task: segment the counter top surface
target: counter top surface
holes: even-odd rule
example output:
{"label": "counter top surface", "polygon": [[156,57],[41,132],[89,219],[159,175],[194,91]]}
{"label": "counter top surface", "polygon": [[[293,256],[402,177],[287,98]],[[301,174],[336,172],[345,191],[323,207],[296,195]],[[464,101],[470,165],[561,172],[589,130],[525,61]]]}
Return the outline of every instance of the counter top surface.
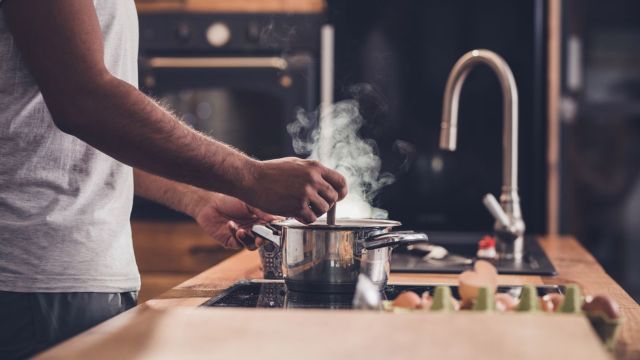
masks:
{"label": "counter top surface", "polygon": [[[223,291],[239,280],[261,278],[259,258],[257,252],[242,251],[225,261],[199,274],[156,298],[139,305],[135,308],[97,326],[41,354],[41,358],[72,358],[84,349],[102,341],[110,336],[135,323],[147,313],[161,309],[184,307],[196,307],[205,301]],[[558,271],[558,276],[554,277],[499,275],[499,284],[561,284],[576,283],[580,285],[586,294],[607,294],[618,301],[625,319],[618,344],[614,353],[617,358],[640,359],[640,306],[605,272],[592,255],[585,250],[574,238],[550,236],[539,239],[540,243]],[[389,283],[426,284],[440,283],[445,284],[456,284],[457,275],[435,274],[392,273]],[[134,233],[134,237],[139,236],[155,236],[147,229],[148,233]],[[192,224],[179,225],[191,230]]]}

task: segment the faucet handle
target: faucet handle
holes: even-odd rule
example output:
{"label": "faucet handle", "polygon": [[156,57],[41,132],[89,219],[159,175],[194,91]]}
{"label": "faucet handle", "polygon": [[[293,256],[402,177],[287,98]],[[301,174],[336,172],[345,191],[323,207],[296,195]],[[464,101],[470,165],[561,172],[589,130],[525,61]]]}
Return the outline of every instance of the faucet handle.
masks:
{"label": "faucet handle", "polygon": [[482,200],[483,203],[487,209],[491,214],[500,224],[506,228],[511,228],[511,222],[509,218],[499,203],[493,195],[489,193],[484,196]]}

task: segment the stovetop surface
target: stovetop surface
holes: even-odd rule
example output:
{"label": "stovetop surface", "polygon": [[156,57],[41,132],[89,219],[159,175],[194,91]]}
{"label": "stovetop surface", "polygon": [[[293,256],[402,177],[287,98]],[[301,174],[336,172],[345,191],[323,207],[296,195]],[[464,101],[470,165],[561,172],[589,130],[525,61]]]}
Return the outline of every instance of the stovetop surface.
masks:
{"label": "stovetop surface", "polygon": [[[201,306],[210,307],[233,307],[256,308],[296,308],[319,309],[352,309],[353,294],[338,294],[304,293],[289,291],[282,280],[253,280],[238,282],[221,294],[210,299]],[[437,285],[420,285],[394,284],[385,286],[383,293],[383,299],[391,300],[404,291],[410,290],[420,294],[426,291],[433,292]],[[563,293],[565,289],[561,286],[548,285],[536,287],[540,296],[550,293]],[[497,292],[508,293],[515,297],[519,297],[522,286],[500,286]],[[453,295],[458,298],[457,286],[451,286]]]}

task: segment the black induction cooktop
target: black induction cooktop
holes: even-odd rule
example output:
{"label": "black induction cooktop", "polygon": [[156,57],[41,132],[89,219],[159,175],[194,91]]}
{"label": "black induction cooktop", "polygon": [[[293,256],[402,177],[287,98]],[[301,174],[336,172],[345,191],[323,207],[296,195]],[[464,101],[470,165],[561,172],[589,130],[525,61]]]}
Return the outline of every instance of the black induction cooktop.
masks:
{"label": "black induction cooktop", "polygon": [[[339,294],[305,293],[289,291],[282,280],[252,280],[238,282],[230,288],[201,305],[205,307],[233,307],[256,308],[295,308],[318,309],[352,309],[353,294]],[[426,291],[433,292],[437,285],[422,285],[392,284],[385,287],[383,291],[383,299],[393,299],[402,292],[409,290],[421,294]],[[548,285],[537,287],[539,296],[551,293],[563,293],[565,289],[561,286]],[[500,286],[497,292],[508,293],[515,297],[519,297],[522,286]],[[454,297],[458,298],[457,286],[451,286]]]}
{"label": "black induction cooktop", "polygon": [[[492,262],[500,274],[538,275],[543,276],[556,276],[556,270],[538,242],[537,236],[527,235],[524,240],[525,250],[523,259],[519,261],[500,259]],[[391,272],[427,273],[459,273],[468,269],[472,268],[472,264],[466,264],[456,261],[460,257],[445,258],[441,261],[423,261],[424,254],[408,251],[403,248],[398,248],[392,253]],[[483,237],[482,233],[427,232],[431,244],[443,246],[452,254],[475,260],[479,240]]]}

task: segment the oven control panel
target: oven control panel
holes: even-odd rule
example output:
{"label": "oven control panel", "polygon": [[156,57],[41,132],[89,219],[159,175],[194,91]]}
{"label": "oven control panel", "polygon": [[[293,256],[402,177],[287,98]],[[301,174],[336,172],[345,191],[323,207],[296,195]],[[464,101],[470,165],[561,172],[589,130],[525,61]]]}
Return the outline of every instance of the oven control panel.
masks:
{"label": "oven control panel", "polygon": [[144,13],[139,15],[140,31],[140,48],[142,52],[170,52],[179,51],[206,52],[214,54],[244,54],[249,52],[278,53],[293,51],[307,51],[318,54],[320,43],[320,28],[326,22],[323,14],[196,14],[174,13]]}
{"label": "oven control panel", "polygon": [[213,22],[208,28],[206,32],[206,37],[210,45],[214,47],[219,48],[224,46],[228,44],[231,36],[231,32],[229,28],[225,23],[221,22]]}

